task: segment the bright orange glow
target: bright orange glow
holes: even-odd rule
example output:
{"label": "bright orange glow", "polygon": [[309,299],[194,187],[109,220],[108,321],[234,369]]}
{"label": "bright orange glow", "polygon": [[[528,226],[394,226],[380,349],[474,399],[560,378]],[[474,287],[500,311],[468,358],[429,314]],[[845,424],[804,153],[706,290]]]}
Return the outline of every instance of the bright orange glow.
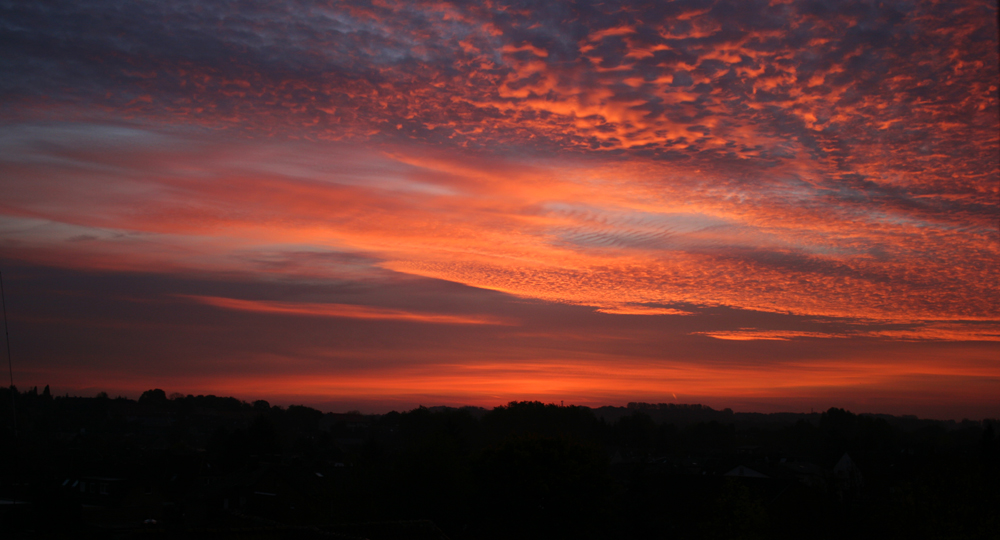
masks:
{"label": "bright orange glow", "polygon": [[[966,384],[969,399],[987,411],[994,398],[989,387],[974,382],[1000,378],[1000,366],[981,356],[976,359],[944,367],[935,359],[882,358],[856,362],[817,362],[764,367],[754,366],[671,364],[632,360],[626,365],[607,360],[584,362],[559,359],[544,359],[528,363],[430,364],[385,370],[375,369],[325,376],[321,374],[207,377],[198,381],[166,380],[183,393],[210,393],[254,397],[278,397],[295,402],[324,400],[324,396],[347,402],[382,402],[381,407],[435,403],[492,407],[515,400],[534,399],[594,406],[619,403],[616,397],[624,393],[638,400],[724,403],[728,400],[822,400],[831,404],[861,390],[889,386],[901,391],[919,393],[932,403],[948,398],[947,382]],[[164,379],[151,378],[149,384]]]}

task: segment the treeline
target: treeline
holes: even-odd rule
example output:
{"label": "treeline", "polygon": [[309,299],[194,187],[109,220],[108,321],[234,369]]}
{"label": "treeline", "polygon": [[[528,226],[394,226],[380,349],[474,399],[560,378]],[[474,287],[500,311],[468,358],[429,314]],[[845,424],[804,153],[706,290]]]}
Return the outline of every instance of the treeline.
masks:
{"label": "treeline", "polygon": [[[260,538],[327,536],[346,538],[738,538],[992,538],[998,528],[1000,448],[994,421],[934,422],[861,415],[834,408],[818,414],[744,416],[697,405],[643,404],[597,409],[520,401],[492,409],[435,407],[377,415],[323,413],[305,406],[277,407],[264,401],[244,402],[231,397],[167,395],[163,390],[148,390],[139,399],[54,396],[46,389],[23,392],[0,390],[0,411],[3,415],[0,498],[23,503],[2,505],[0,526],[20,537],[71,536],[245,537],[247,529]],[[13,431],[12,401],[17,405],[17,435]]]}

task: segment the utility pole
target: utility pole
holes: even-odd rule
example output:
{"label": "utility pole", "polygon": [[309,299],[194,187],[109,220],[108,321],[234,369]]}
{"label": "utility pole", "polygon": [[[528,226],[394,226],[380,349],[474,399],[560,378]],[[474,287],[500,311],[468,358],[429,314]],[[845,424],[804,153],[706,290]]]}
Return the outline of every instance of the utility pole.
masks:
{"label": "utility pole", "polygon": [[[13,380],[12,364],[10,348],[10,342],[5,303],[5,296],[3,287],[2,272],[0,272],[0,306],[2,310],[4,321],[4,327],[9,370],[11,403],[12,420],[14,436],[14,448],[15,460],[18,449],[18,435],[16,419],[16,409],[15,388]],[[13,507],[17,505],[19,486],[15,483],[13,498]]]}
{"label": "utility pole", "polygon": [[12,365],[9,334],[6,311],[5,304],[5,296],[3,287],[2,272],[0,270],[0,305],[3,313],[5,337],[8,360],[10,382],[10,386],[12,405],[13,427],[16,441],[17,435],[16,412],[16,403],[14,397],[14,385],[12,369]]}

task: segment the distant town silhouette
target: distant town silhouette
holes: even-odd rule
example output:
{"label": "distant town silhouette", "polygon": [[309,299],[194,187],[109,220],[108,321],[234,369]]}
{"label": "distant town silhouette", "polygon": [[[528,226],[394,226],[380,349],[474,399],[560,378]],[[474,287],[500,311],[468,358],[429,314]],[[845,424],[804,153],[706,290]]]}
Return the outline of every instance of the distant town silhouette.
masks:
{"label": "distant town silhouette", "polygon": [[153,388],[138,398],[53,396],[45,389],[0,389],[2,464],[0,526],[5,538],[337,538],[341,539],[676,538],[995,538],[1000,528],[1000,449],[995,420],[936,421],[907,416],[857,414],[835,407],[821,413],[740,413],[697,405],[631,403],[627,406],[594,408],[517,401],[494,409],[435,407],[383,414],[326,413],[304,406],[275,407],[263,400],[247,402],[231,397],[180,395]]}

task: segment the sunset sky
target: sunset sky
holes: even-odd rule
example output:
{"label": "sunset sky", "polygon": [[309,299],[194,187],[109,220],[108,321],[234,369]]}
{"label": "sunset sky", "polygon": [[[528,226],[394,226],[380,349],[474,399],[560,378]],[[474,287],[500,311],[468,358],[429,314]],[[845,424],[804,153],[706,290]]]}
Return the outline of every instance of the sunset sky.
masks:
{"label": "sunset sky", "polygon": [[497,405],[525,399],[594,406],[634,401],[696,403],[742,411],[850,410],[961,419],[1000,416],[1000,163],[997,1],[711,1],[587,2],[251,1],[229,2],[56,0],[0,3],[0,252],[15,384],[86,396],[102,390],[135,398],[148,388],[372,412],[435,405]]}

